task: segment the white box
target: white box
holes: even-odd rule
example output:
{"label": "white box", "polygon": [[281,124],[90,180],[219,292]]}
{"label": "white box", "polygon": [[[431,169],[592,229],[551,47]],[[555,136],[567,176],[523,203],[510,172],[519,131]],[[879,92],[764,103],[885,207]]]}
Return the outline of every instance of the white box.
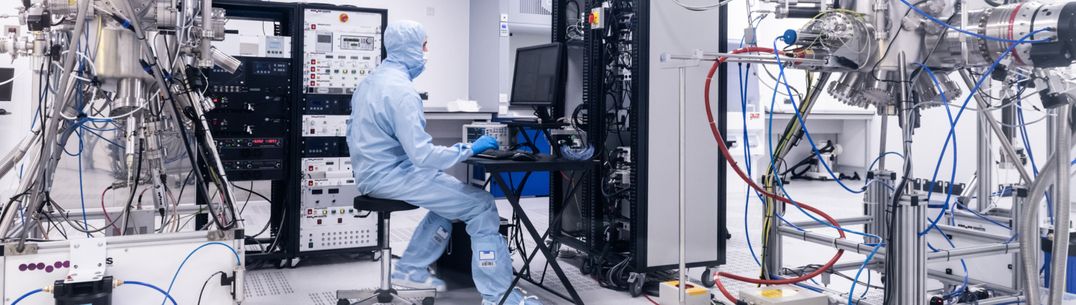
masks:
{"label": "white box", "polygon": [[740,290],[739,295],[740,300],[749,304],[762,305],[829,305],[828,297],[822,294],[796,286],[768,286],[770,287],[752,288]]}
{"label": "white box", "polygon": [[[709,289],[697,286],[688,282],[685,286],[686,294],[686,299],[684,304],[689,305],[707,305],[711,304],[711,297]],[[666,281],[659,284],[659,300],[661,305],[679,305],[679,281]]]}

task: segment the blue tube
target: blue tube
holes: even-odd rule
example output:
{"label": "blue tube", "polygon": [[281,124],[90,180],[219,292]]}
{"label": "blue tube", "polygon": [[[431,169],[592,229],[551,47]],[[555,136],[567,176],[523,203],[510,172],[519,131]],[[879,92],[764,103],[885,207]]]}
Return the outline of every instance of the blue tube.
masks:
{"label": "blue tube", "polygon": [[[881,240],[881,237],[834,226],[817,218],[804,210],[792,199],[780,179],[774,179],[776,183],[784,194],[792,201],[794,206],[802,213],[806,215],[813,220],[828,227],[842,231],[866,237],[872,237]],[[873,249],[868,255],[857,272],[848,295],[848,304],[854,304],[853,295],[856,283],[863,271],[883,245],[883,243],[879,243],[874,245]],[[771,159],[771,167],[774,171],[776,177],[776,167],[772,165],[777,161],[773,157],[772,137],[767,137],[768,148]],[[775,54],[779,71],[778,82],[780,83],[784,78],[784,67],[781,63],[780,54]],[[794,100],[791,89],[786,80],[784,84],[790,98]],[[770,111],[768,122],[770,130],[772,130],[773,118],[773,111]],[[777,92],[775,88],[771,101],[771,108],[772,110],[776,102],[776,96]],[[774,44],[774,49],[778,50],[775,39]]]}
{"label": "blue tube", "polygon": [[168,301],[172,301],[173,305],[178,305],[175,299],[171,296],[169,292],[167,292],[160,288],[154,285],[148,283],[137,281],[124,281],[124,284],[128,284],[147,287],[157,291],[164,295]]}
{"label": "blue tube", "polygon": [[[241,265],[241,259],[238,253],[234,248],[227,244],[220,242],[210,242],[203,244],[193,250],[186,256],[177,269],[172,278],[165,295],[168,296],[173,288],[175,282],[183,268],[189,259],[196,253],[206,247],[212,245],[217,245],[225,247],[231,251],[234,255],[237,263]],[[168,299],[162,300],[161,305],[164,305]]]}
{"label": "blue tube", "polygon": [[[1030,40],[1024,39],[1014,40],[990,36],[979,34],[955,27],[946,22],[939,19],[925,12],[906,0],[899,0],[905,5],[919,14],[940,25],[947,28],[964,34],[982,39],[1000,42],[1015,43],[1019,44],[1022,43],[1040,43],[1053,41],[1050,38],[1037,40]],[[1050,28],[1045,28],[1034,31],[1031,35],[1037,32],[1049,30],[1053,30]]]}
{"label": "blue tube", "polygon": [[[1036,178],[1039,174],[1039,170],[1032,150],[1030,146],[1030,138],[1029,138],[1022,106],[1022,95],[1018,93],[1017,96],[1016,108],[1018,121],[1020,125],[1021,135],[1022,141],[1026,151],[1033,170],[1033,174]],[[1053,224],[1053,213],[1051,196],[1045,196],[1047,206],[1046,210],[1049,223]],[[1024,90],[1022,84],[1019,93]],[[1076,160],[1072,163],[1076,165]]]}
{"label": "blue tube", "polygon": [[[962,286],[954,289],[954,291],[946,295],[947,298],[962,295],[966,289],[969,283],[969,272],[965,260],[961,259],[960,261],[964,272],[964,276]],[[952,241],[946,233],[939,227],[933,227],[944,238],[951,248],[956,248],[955,244]],[[935,248],[928,242],[928,248],[934,252],[938,252],[939,250]]]}
{"label": "blue tube", "polygon": [[[840,231],[862,236],[867,237],[882,238],[878,236],[857,231],[835,226],[826,221],[819,219],[805,210],[794,200],[791,197],[785,188],[781,179],[774,179],[784,195],[791,201],[793,206],[801,212],[816,222],[823,225]],[[773,175],[776,177],[778,173],[775,165],[776,161],[773,155],[772,137],[767,137],[767,146],[770,157],[770,162]],[[781,61],[779,54],[774,54],[777,60],[777,64],[779,68],[778,83],[781,83],[784,78],[784,67]],[[786,79],[784,85],[790,98],[794,99],[791,89]],[[772,130],[773,120],[773,113],[771,110],[768,118],[769,129]],[[775,106],[777,91],[775,90],[771,99],[771,109]],[[778,49],[776,46],[776,39],[774,42],[774,49]]]}
{"label": "blue tube", "polygon": [[[89,233],[89,229],[86,206],[85,200],[84,185],[83,173],[82,156],[81,151],[77,157],[78,161],[79,187],[81,207],[82,213],[83,222],[86,227],[86,233],[87,237],[92,237],[91,233]],[[83,142],[82,133],[79,133],[79,141],[81,146]]]}
{"label": "blue tube", "polygon": [[[956,123],[948,106],[949,101],[945,94],[944,89],[931,69],[927,66],[922,64],[918,64],[929,76],[939,92],[942,99],[943,107],[945,109],[950,125],[950,129],[946,139],[946,145],[950,139],[953,141],[953,159],[949,186],[947,189],[946,197],[943,205],[937,216],[932,220],[928,227],[918,233],[920,237],[926,234],[933,228],[936,228],[937,224],[948,209],[952,195],[955,182],[955,174],[957,167],[958,154],[957,149],[957,141],[955,133]],[[930,185],[931,189],[936,185],[941,163],[945,155],[945,149],[944,146],[940,153],[932,176]],[[928,203],[934,191],[930,191],[927,195]]]}
{"label": "blue tube", "polygon": [[[955,126],[956,122],[958,122],[970,101],[979,90],[985,81],[1005,57],[1009,55],[1015,47],[1017,45],[1021,42],[1027,41],[1027,39],[1040,32],[1046,31],[1046,29],[1041,29],[1032,32],[1025,35],[1016,43],[1011,44],[984,72],[975,85],[970,91],[971,92],[965,100],[952,123],[951,126]],[[945,143],[943,144],[942,151],[944,152],[948,146],[950,141],[954,137],[947,137]],[[926,233],[920,232],[921,235]],[[903,2],[906,0],[900,0]]]}
{"label": "blue tube", "polygon": [[[741,102],[742,125],[743,129],[742,135],[744,148],[745,166],[749,178],[752,176],[752,169],[750,149],[750,142],[747,129],[747,96],[746,94],[747,82],[744,81],[745,75],[749,75],[750,68],[750,64],[747,65],[747,72],[743,71],[743,65],[738,63],[738,69],[737,73],[739,90]],[[756,252],[754,251],[751,239],[747,212],[750,206],[750,201],[752,190],[749,184],[745,188],[743,224],[745,238],[749,252],[757,265],[761,266],[761,262]],[[740,39],[740,48],[743,48],[743,38]]]}
{"label": "blue tube", "polygon": [[22,301],[23,300],[33,295],[43,292],[43,289],[38,289],[32,290],[26,293],[15,299],[11,304],[12,305],[16,305]]}
{"label": "blue tube", "polygon": [[[813,140],[813,138],[807,129],[805,121],[802,116],[796,103],[786,78],[784,84],[788,92],[789,98],[797,120],[799,121],[801,129],[803,132],[811,147],[813,152],[820,163],[834,181],[847,191],[855,194],[859,194],[866,191],[866,186],[865,186],[858,190],[854,190],[845,185],[841,180],[832,170],[827,162],[823,158],[819,149]],[[776,39],[774,42],[774,50],[779,50],[776,46]],[[780,63],[779,55],[775,55],[778,57],[778,65],[782,65]],[[772,118],[773,104],[771,104],[771,116]],[[783,72],[784,67],[780,66],[781,71]],[[784,79],[783,74],[779,77]],[[775,92],[774,98],[776,95],[776,90]]]}

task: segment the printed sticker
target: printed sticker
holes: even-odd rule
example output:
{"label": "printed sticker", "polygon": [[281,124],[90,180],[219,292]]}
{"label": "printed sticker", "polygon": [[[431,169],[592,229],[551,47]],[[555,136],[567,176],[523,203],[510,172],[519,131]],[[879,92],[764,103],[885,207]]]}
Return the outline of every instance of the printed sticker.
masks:
{"label": "printed sticker", "polygon": [[442,227],[438,227],[434,237],[436,242],[438,243],[442,243],[446,241],[449,235],[447,230]]}
{"label": "printed sticker", "polygon": [[496,267],[496,255],[494,251],[479,251],[479,266],[485,268]]}

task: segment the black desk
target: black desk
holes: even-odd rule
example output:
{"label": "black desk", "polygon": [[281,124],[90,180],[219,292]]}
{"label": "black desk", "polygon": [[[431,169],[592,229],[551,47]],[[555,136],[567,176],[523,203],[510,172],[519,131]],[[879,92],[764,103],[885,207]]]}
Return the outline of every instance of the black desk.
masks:
{"label": "black desk", "polygon": [[[553,172],[580,171],[589,171],[598,164],[594,161],[556,160],[522,161],[504,160],[496,160],[480,158],[471,158],[463,162],[475,166],[482,166],[484,171],[490,173],[494,182],[498,184],[512,207],[514,212],[520,219],[526,230],[535,241],[536,247],[530,254],[526,255],[526,249],[519,249],[524,259],[524,267],[517,273],[508,289],[509,293],[525,275],[528,281],[546,290],[578,305],[583,305],[583,302],[557,261],[557,257],[544,242],[546,238],[558,223],[561,216],[559,212],[550,228],[544,235],[539,233],[519,203],[523,186],[532,172],[548,171]],[[567,297],[562,294],[543,286],[529,278],[530,262],[539,251],[541,252],[569,294]],[[512,172],[526,172],[518,186],[508,184],[502,176],[502,174]],[[508,295],[506,292],[498,304],[503,305]],[[561,195],[550,193],[551,197]]]}

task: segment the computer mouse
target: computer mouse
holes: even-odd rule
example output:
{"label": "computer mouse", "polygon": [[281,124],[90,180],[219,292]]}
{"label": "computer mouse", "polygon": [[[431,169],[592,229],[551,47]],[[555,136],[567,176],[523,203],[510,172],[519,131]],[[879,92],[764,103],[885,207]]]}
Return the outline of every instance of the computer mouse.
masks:
{"label": "computer mouse", "polygon": [[513,154],[511,158],[512,160],[517,161],[536,161],[537,159],[535,155],[533,154],[522,152],[518,152],[514,154]]}

